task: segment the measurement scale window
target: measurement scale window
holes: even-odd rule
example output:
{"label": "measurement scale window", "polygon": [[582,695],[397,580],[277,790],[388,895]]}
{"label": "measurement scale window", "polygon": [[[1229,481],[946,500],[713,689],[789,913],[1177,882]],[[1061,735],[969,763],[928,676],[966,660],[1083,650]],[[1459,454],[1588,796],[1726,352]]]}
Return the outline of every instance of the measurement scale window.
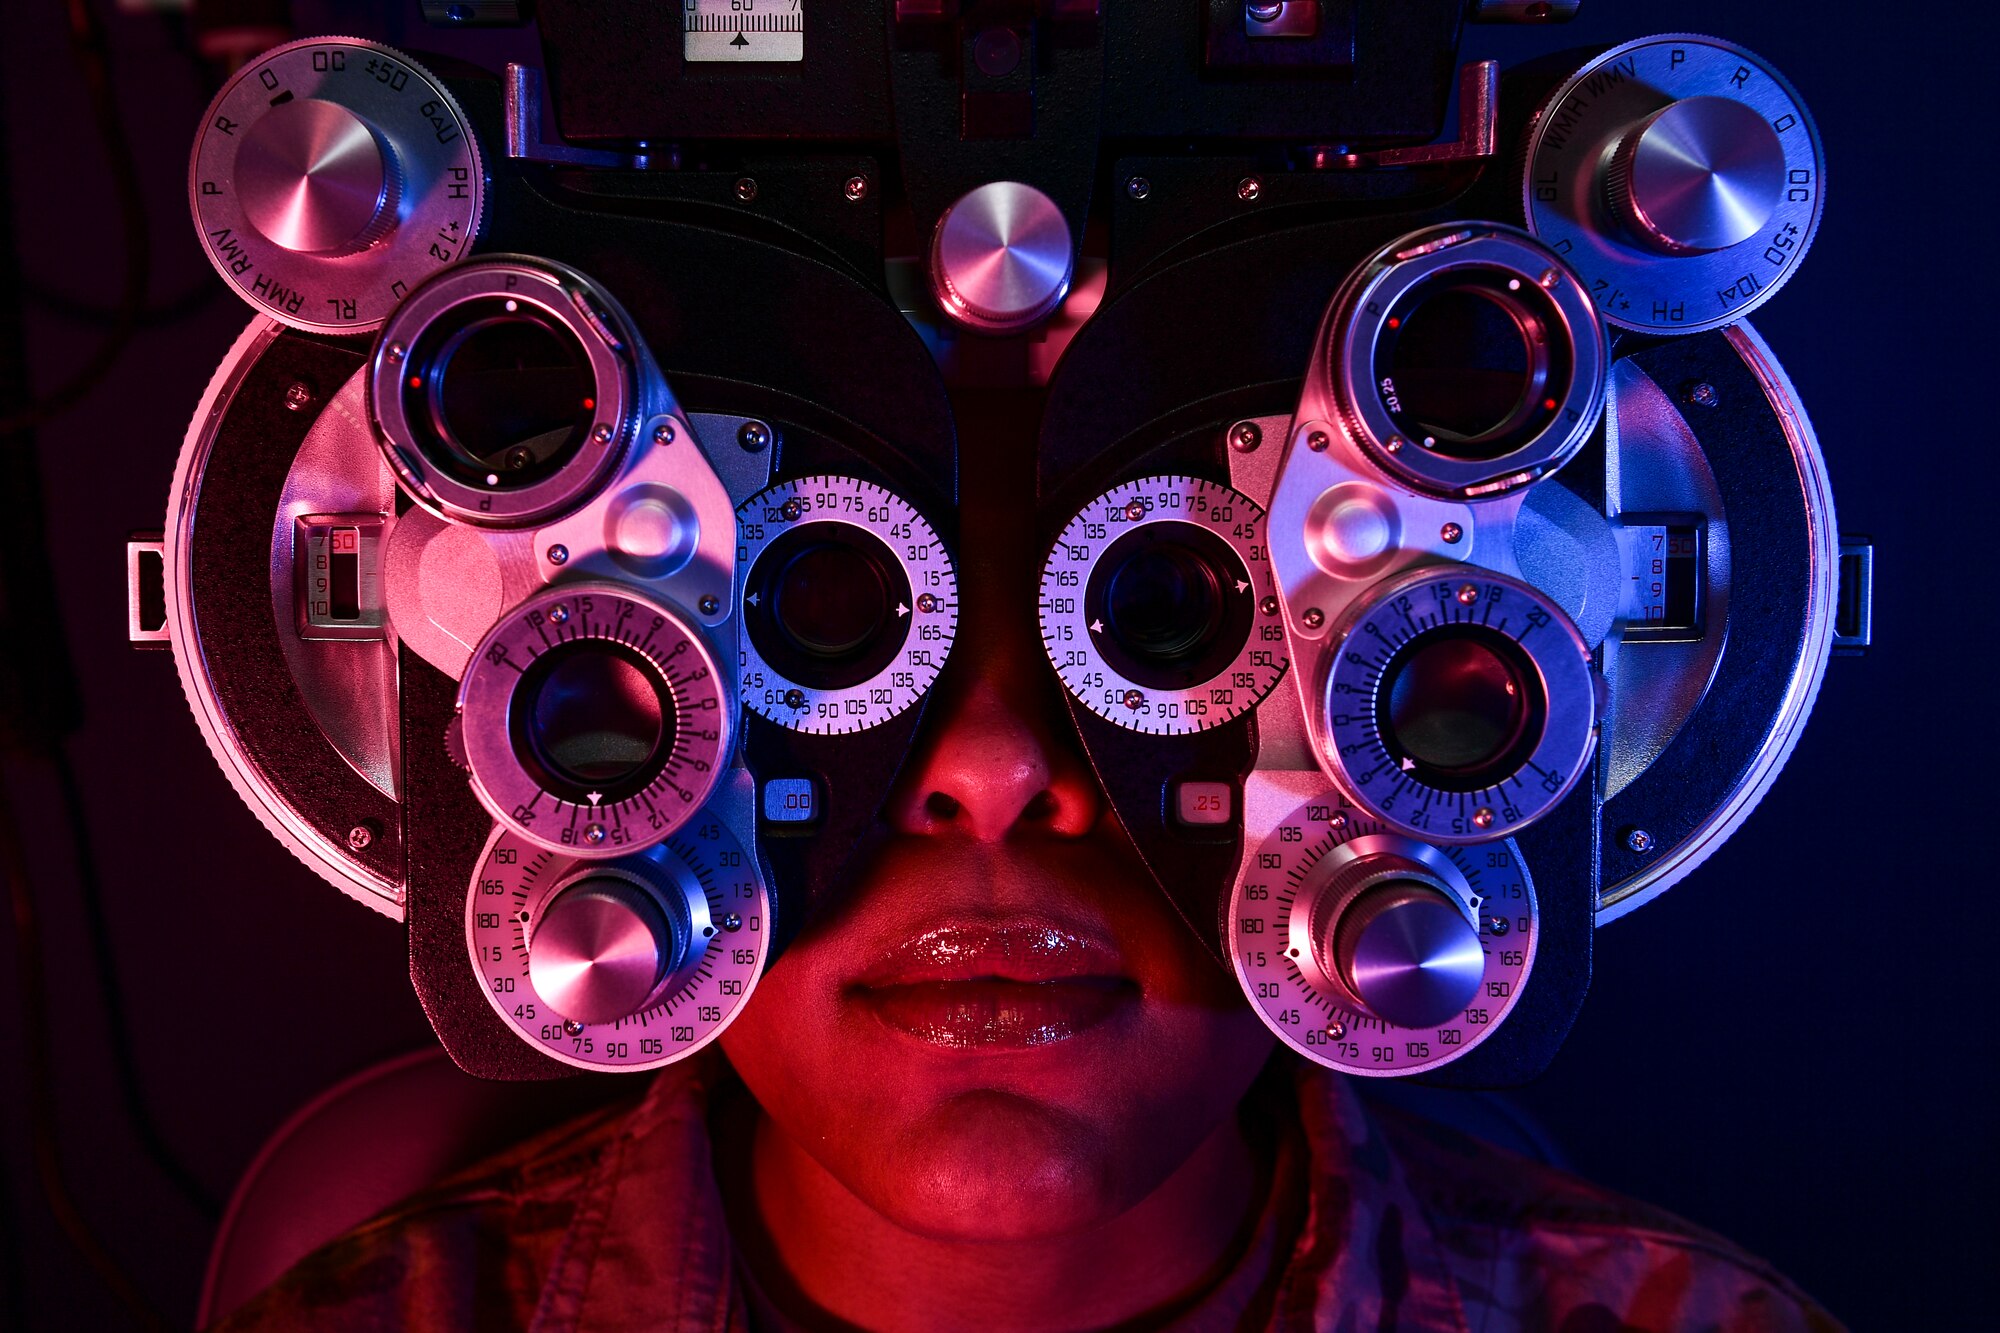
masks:
{"label": "measurement scale window", "polygon": [[1625,584],[1621,609],[1625,641],[1663,640],[1686,641],[1703,638],[1702,607],[1704,544],[1702,522],[1698,516],[1654,516],[1627,516],[1618,534],[1625,557]]}
{"label": "measurement scale window", "polygon": [[717,62],[801,62],[804,54],[804,24],[801,0],[683,0],[684,60],[690,63]]}

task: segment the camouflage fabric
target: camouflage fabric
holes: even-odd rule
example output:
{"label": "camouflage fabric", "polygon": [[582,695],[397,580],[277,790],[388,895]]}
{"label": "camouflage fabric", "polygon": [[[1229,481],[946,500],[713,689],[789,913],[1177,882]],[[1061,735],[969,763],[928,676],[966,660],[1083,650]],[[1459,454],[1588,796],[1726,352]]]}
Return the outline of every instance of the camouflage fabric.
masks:
{"label": "camouflage fabric", "polygon": [[[1782,1276],[1727,1242],[1675,1217],[1431,1123],[1363,1106],[1345,1080],[1314,1068],[1297,1073],[1297,1120],[1277,1152],[1274,1188],[1246,1252],[1213,1291],[1164,1325],[1180,1333],[1239,1328],[1326,1333],[1667,1333],[1817,1333],[1842,1327]],[[706,1109],[728,1067],[717,1058],[665,1070],[642,1100],[572,1121],[432,1187],[322,1248],[217,1327],[232,1333],[276,1329],[521,1329],[552,1333],[634,1329],[742,1333],[794,1327],[737,1269],[712,1164]]]}

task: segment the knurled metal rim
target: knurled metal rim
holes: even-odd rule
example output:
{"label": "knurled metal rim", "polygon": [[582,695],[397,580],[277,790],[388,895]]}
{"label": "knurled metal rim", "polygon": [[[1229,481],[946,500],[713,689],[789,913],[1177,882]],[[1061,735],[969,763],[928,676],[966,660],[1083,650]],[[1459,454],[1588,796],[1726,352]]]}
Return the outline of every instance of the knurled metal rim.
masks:
{"label": "knurled metal rim", "polygon": [[[1316,702],[1315,748],[1329,777],[1364,811],[1408,836],[1442,844],[1478,844],[1518,833],[1557,805],[1584,774],[1596,745],[1598,698],[1590,648],[1563,610],[1529,584],[1473,565],[1427,565],[1390,579],[1355,604],[1342,623]],[[1458,624],[1481,624],[1511,638],[1537,671],[1547,708],[1542,735],[1515,773],[1498,784],[1465,793],[1426,785],[1400,769],[1376,731],[1382,671],[1403,647],[1435,629]],[[1458,827],[1429,825],[1432,810],[1455,810]],[[1459,589],[1476,588],[1474,603],[1459,602]],[[1373,768],[1356,770],[1354,759],[1371,759]],[[1481,808],[1491,813],[1484,826],[1475,820]],[[1512,633],[1516,615],[1525,628]]]}
{"label": "knurled metal rim", "polygon": [[[603,583],[564,583],[545,588],[508,611],[475,649],[457,693],[462,742],[473,791],[492,816],[536,845],[581,858],[608,858],[636,851],[670,836],[697,813],[714,788],[735,736],[729,696],[712,651],[697,630],[677,612],[629,588]],[[524,766],[515,752],[511,723],[515,689],[536,657],[568,643],[592,639],[614,642],[646,659],[673,695],[676,729],[665,765],[640,790],[617,801],[584,803],[548,791]],[[592,622],[598,598],[622,610]],[[603,830],[601,842],[588,841],[593,824]],[[690,776],[677,785],[673,776],[683,768]],[[712,731],[694,724],[713,717]]]}
{"label": "knurled metal rim", "polygon": [[[395,49],[366,39],[328,36],[303,39],[274,48],[238,70],[209,103],[190,155],[187,182],[190,211],[205,254],[223,280],[255,309],[289,326],[319,333],[365,333],[380,326],[407,292],[443,264],[459,261],[477,237],[483,218],[485,170],[477,139],[462,108],[437,77]],[[415,147],[428,153],[450,142],[462,147],[466,163],[456,167],[441,158],[420,174],[400,155],[393,166],[401,180],[399,210],[406,214],[386,237],[358,253],[329,256],[288,252],[257,233],[231,191],[204,192],[203,184],[227,173],[233,185],[234,153],[224,174],[204,154],[213,144],[236,144],[236,137],[217,128],[238,92],[253,84],[250,109],[268,108],[273,66],[301,51],[360,51],[394,62],[424,84],[425,95],[400,94],[412,110],[435,103],[435,117],[424,115],[423,135],[412,136]],[[244,229],[267,256],[257,263],[237,233]],[[370,121],[370,130],[402,150],[410,147]],[[451,140],[440,139],[442,121],[455,131]],[[461,207],[435,210],[432,205],[456,203]],[[464,180],[445,179],[462,171]]]}
{"label": "knurled metal rim", "polygon": [[[1568,266],[1526,231],[1493,223],[1449,223],[1412,232],[1383,246],[1354,270],[1335,299],[1336,316],[1328,346],[1327,375],[1344,426],[1371,462],[1395,481],[1431,496],[1474,502],[1509,492],[1560,467],[1587,442],[1603,411],[1608,357],[1605,335],[1592,301]],[[1519,448],[1491,460],[1459,460],[1429,450],[1408,437],[1384,404],[1375,373],[1378,343],[1398,302],[1419,284],[1458,267],[1496,269],[1540,290],[1555,312],[1571,347],[1572,376],[1546,428]]]}
{"label": "knurled metal rim", "polygon": [[[383,452],[408,495],[439,517],[489,527],[521,527],[553,519],[587,501],[618,464],[635,428],[637,367],[630,322],[616,302],[584,275],[555,261],[516,255],[482,257],[434,277],[409,295],[378,336],[369,367],[369,406]],[[531,305],[575,336],[590,362],[594,384],[594,420],[575,456],[552,475],[518,489],[502,487],[498,472],[486,489],[462,482],[424,456],[405,408],[403,386],[410,351],[432,325],[467,303],[495,299]]]}

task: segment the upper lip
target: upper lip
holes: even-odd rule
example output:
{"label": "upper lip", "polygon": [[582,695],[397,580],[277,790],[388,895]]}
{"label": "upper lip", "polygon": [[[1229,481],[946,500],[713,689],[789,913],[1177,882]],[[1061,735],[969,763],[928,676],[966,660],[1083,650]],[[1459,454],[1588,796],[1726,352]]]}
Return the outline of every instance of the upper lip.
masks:
{"label": "upper lip", "polygon": [[1042,983],[1098,978],[1128,979],[1128,972],[1116,948],[1095,929],[1038,915],[1010,915],[999,917],[958,917],[928,924],[893,946],[851,983],[863,990],[929,983],[991,980]]}

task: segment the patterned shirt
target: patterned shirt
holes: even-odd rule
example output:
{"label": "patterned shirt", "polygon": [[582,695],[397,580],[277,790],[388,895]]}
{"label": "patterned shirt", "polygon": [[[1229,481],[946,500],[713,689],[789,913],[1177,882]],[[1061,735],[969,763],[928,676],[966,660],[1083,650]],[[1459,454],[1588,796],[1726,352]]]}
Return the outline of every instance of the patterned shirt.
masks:
{"label": "patterned shirt", "polygon": [[[1271,1191],[1243,1253],[1212,1290],[1159,1325],[1179,1333],[1255,1328],[1294,1333],[1668,1333],[1822,1333],[1842,1326],[1768,1265],[1689,1222],[1424,1120],[1364,1105],[1344,1078],[1307,1066],[1296,1072],[1296,1113],[1278,1139]],[[642,1100],[582,1116],[439,1183],[321,1248],[216,1327],[231,1333],[275,1329],[521,1329],[544,1333],[669,1329],[675,1333],[761,1333],[807,1326],[779,1309],[738,1262],[712,1164],[708,1111],[714,1096],[745,1096],[720,1058],[702,1058],[663,1070]]]}

